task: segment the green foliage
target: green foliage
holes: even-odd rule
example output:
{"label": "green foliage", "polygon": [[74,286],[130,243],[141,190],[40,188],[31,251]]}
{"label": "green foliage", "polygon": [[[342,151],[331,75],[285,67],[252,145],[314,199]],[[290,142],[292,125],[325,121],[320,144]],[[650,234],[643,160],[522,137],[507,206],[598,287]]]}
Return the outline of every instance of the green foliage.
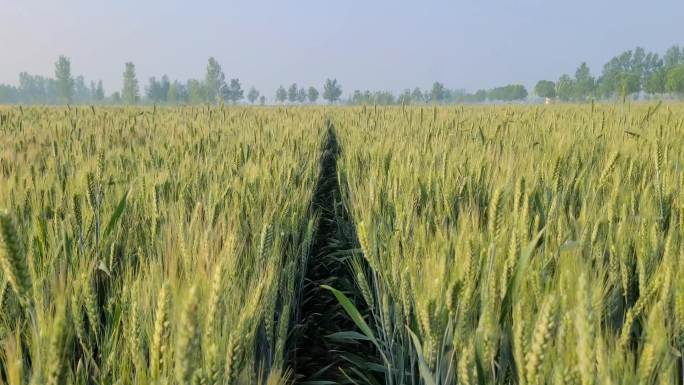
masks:
{"label": "green foliage", "polygon": [[391,105],[397,103],[392,93],[387,91],[378,91],[372,92],[369,90],[362,92],[356,89],[349,101],[350,104],[359,105]]}
{"label": "green foliage", "polygon": [[258,91],[253,87],[251,87],[247,95],[247,97],[248,101],[252,104],[254,104],[259,97],[260,95],[259,91]]}
{"label": "green foliage", "polygon": [[331,104],[335,103],[339,99],[342,94],[342,90],[340,85],[338,84],[337,79],[326,79],[324,84],[323,99],[327,100]]}
{"label": "green foliage", "polygon": [[540,80],[535,86],[535,94],[541,97],[546,98],[550,98],[552,99],[556,97],[556,84],[552,81],[544,80]]}
{"label": "green foliage", "polygon": [[573,97],[575,93],[574,91],[575,87],[575,83],[573,79],[568,75],[564,73],[559,79],[556,84],[556,94],[560,100],[565,101],[570,101]]}
{"label": "green foliage", "polygon": [[[159,82],[154,76],[149,79],[149,84],[146,89],[147,100],[155,104],[160,104],[168,102],[169,91],[171,84],[169,80],[168,76],[164,75]],[[173,96],[177,97],[177,94]]]}
{"label": "green foliage", "polygon": [[[328,343],[305,347],[325,357],[327,348],[339,358],[322,370],[340,374],[336,382],[415,385],[478,384],[658,384],[679,382],[684,334],[684,238],[684,187],[681,176],[684,106],[674,103],[592,106],[429,106],[322,108],[185,107],[181,108],[0,107],[0,226],[0,379],[7,384],[286,384],[292,357],[304,353],[292,340],[308,321],[299,314],[307,302],[331,300],[325,321],[341,329],[325,330]],[[311,280],[306,271],[311,262],[336,273]],[[301,293],[314,291],[321,297],[307,298]],[[311,383],[332,383],[320,377]]]}
{"label": "green foliage", "polygon": [[595,86],[595,81],[591,73],[589,68],[584,61],[576,71],[574,82],[574,95],[577,100],[584,100],[592,96],[594,92]]}
{"label": "green foliage", "polygon": [[508,86],[498,87],[488,91],[487,94],[487,99],[495,101],[509,101],[522,100],[526,98],[528,94],[526,88],[522,85],[506,85]]}
{"label": "green foliage", "polygon": [[[5,108],[0,108],[0,169],[0,203],[8,210],[0,212],[0,382],[11,384],[166,384],[184,383],[281,384],[287,379],[288,331],[295,315],[304,278],[293,266],[301,266],[308,256],[311,227],[310,205],[318,176],[319,143],[324,131],[323,110],[310,110],[296,115],[274,109],[232,108],[37,108]],[[263,338],[264,324],[282,332]]]}
{"label": "green foliage", "polygon": [[121,97],[124,103],[128,105],[133,105],[137,104],[140,98],[139,91],[139,86],[135,70],[135,65],[131,62],[127,62],[125,65],[125,70],[123,74],[123,85],[121,93]]}
{"label": "green foliage", "polygon": [[359,241],[358,254],[369,271],[355,280],[365,302],[347,310],[358,322],[355,329],[378,345],[379,355],[360,359],[356,369],[367,377],[382,371],[381,383],[418,385],[437,384],[676,383],[681,376],[679,351],[673,351],[673,341],[679,341],[683,329],[674,314],[684,314],[684,297],[679,291],[682,271],[682,223],[684,202],[679,167],[683,160],[684,137],[679,128],[684,112],[681,104],[634,105],[627,111],[614,105],[593,104],[589,106],[510,107],[441,107],[431,111],[418,107],[336,110],[332,114],[343,151],[338,168],[344,203],[354,217]]}
{"label": "green foliage", "polygon": [[684,95],[684,63],[679,65],[669,70],[667,74],[666,85],[666,89],[671,92],[676,93],[680,95]]}
{"label": "green foliage", "polygon": [[276,91],[275,98],[276,102],[281,104],[285,102],[286,101],[288,97],[288,93],[286,89],[282,86],[280,86]]}
{"label": "green foliage", "polygon": [[238,78],[234,78],[230,80],[229,85],[225,87],[222,91],[223,99],[227,100],[232,103],[235,104],[244,98],[244,92],[240,82]]}
{"label": "green foliage", "polygon": [[223,92],[226,86],[225,75],[220,65],[216,59],[212,57],[209,57],[203,87],[203,95],[206,101],[210,103],[218,103],[222,100],[224,96]]}
{"label": "green foliage", "polygon": [[287,100],[291,103],[296,103],[298,100],[298,87],[296,83],[294,83],[288,88],[287,93]]}
{"label": "green foliage", "polygon": [[315,87],[311,86],[308,88],[307,95],[308,101],[311,103],[316,103],[316,100],[317,102],[319,96],[319,92]]}
{"label": "green foliage", "polygon": [[446,90],[443,84],[439,82],[434,82],[432,88],[430,92],[430,100],[434,103],[440,103],[444,101],[447,95],[446,94]]}
{"label": "green foliage", "polygon": [[71,62],[65,55],[61,55],[55,65],[55,75],[58,92],[61,103],[67,104],[72,102],[74,90],[74,80],[71,73]]}

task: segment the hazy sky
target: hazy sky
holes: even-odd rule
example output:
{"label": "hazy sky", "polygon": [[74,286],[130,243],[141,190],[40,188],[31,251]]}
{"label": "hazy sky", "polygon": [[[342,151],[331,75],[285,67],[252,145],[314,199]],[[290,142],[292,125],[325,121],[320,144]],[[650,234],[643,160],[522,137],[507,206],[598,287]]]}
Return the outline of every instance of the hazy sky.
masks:
{"label": "hazy sky", "polygon": [[332,1],[258,1],[94,0],[0,0],[0,82],[16,84],[20,70],[53,77],[55,60],[62,53],[72,58],[72,73],[84,75],[87,80],[103,79],[107,93],[120,89],[124,62],[134,61],[142,85],[146,84],[149,76],[167,74],[173,79],[202,78],[209,55],[217,58],[228,77],[239,77],[245,89],[253,84],[270,98],[279,84],[320,85],[326,77],[337,77],[346,93],[358,88],[383,89],[395,91],[414,86],[429,87],[436,79],[451,88],[476,89],[521,82],[529,86],[541,78],[555,79],[563,72],[573,73],[580,61],[587,61],[596,75],[603,63],[615,54],[638,45],[661,53],[670,45],[684,42],[684,0],[557,0],[365,1],[354,0]]}

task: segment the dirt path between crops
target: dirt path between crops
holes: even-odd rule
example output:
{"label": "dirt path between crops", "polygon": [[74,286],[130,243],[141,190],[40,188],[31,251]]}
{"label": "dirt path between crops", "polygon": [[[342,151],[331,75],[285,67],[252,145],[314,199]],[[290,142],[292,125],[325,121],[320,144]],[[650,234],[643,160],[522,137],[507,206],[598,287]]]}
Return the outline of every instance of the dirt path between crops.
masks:
{"label": "dirt path between crops", "polygon": [[[310,381],[345,381],[342,372],[349,365],[344,356],[349,348],[325,337],[336,332],[354,330],[354,325],[332,294],[319,285],[328,285],[343,291],[352,298],[356,298],[358,294],[348,264],[348,259],[352,257],[350,251],[358,245],[353,224],[340,198],[340,190],[337,175],[337,160],[340,150],[333,125],[327,122],[328,129],[321,157],[318,183],[311,207],[320,215],[318,230],[314,239],[308,264],[299,312],[299,319],[293,330],[294,346],[288,355],[288,359],[297,383],[306,383]],[[368,347],[357,344],[353,348],[355,354],[362,354]]]}

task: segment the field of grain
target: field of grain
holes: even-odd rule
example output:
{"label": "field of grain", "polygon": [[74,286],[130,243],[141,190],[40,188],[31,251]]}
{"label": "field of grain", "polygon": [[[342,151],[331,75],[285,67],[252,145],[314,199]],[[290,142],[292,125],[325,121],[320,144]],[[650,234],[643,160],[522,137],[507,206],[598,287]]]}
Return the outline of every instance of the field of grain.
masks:
{"label": "field of grain", "polygon": [[682,384],[684,356],[684,105],[630,103],[538,106],[306,107],[274,108],[208,107],[148,108],[81,107],[75,108],[0,108],[0,384],[360,384],[417,385],[468,384]]}

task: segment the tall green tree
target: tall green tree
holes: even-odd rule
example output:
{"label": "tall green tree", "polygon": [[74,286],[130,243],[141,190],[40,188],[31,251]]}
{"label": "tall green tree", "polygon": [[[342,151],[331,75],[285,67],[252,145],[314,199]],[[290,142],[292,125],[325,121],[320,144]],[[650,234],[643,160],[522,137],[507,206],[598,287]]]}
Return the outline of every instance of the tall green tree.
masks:
{"label": "tall green tree", "polygon": [[619,75],[617,83],[618,88],[617,89],[619,94],[623,99],[632,94],[639,92],[641,88],[641,78],[639,74],[631,72],[627,72]]}
{"label": "tall green tree", "polygon": [[663,58],[663,63],[665,68],[668,69],[672,68],[684,62],[684,50],[677,45],[674,45],[667,50]]}
{"label": "tall green tree", "polygon": [[125,65],[125,70],[123,74],[123,86],[121,94],[124,103],[130,105],[134,105],[138,103],[139,99],[139,85],[136,74],[135,65],[131,62],[127,62]]}
{"label": "tall green tree", "polygon": [[201,103],[206,100],[205,92],[205,88],[203,84],[199,80],[195,79],[190,79],[187,83],[187,88],[189,93],[189,97],[190,103],[195,105]]}
{"label": "tall green tree", "polygon": [[342,90],[336,79],[326,79],[324,85],[323,98],[331,104],[335,103],[339,99],[342,94]]}
{"label": "tall green tree", "polygon": [[74,91],[74,80],[71,73],[71,64],[69,59],[65,56],[61,55],[55,64],[55,76],[57,84],[57,89],[60,103],[64,103],[67,104],[72,102]]}
{"label": "tall green tree", "polygon": [[287,99],[288,94],[286,89],[282,86],[280,86],[276,91],[275,97],[275,101],[278,103],[284,103]]}
{"label": "tall green tree", "polygon": [[309,102],[312,103],[316,103],[317,99],[318,101],[319,94],[318,90],[315,87],[311,86],[308,88],[307,97]]}
{"label": "tall green tree", "polygon": [[399,96],[397,100],[398,103],[401,104],[411,104],[411,90],[409,89],[405,89]]}
{"label": "tall green tree", "polygon": [[149,83],[145,90],[146,96],[150,102],[157,104],[162,102],[163,98],[162,97],[162,93],[165,100],[166,95],[163,91],[160,83],[154,76],[149,79]]}
{"label": "tall green tree", "polygon": [[98,102],[102,102],[105,98],[105,91],[104,89],[102,80],[98,80],[96,88],[94,95],[94,100]]}
{"label": "tall green tree", "polygon": [[556,84],[556,94],[559,99],[563,101],[567,101],[571,100],[574,94],[574,82],[573,78],[566,74],[561,76]]}
{"label": "tall green tree", "polygon": [[481,103],[485,101],[487,97],[487,93],[486,90],[480,89],[481,90],[477,90],[473,95],[473,100],[476,102]]}
{"label": "tall green tree", "polygon": [[226,86],[225,75],[220,65],[214,57],[209,57],[204,82],[204,95],[208,103],[219,103],[223,95],[223,91]]}
{"label": "tall green tree", "polygon": [[243,99],[244,97],[244,92],[242,89],[239,79],[235,78],[230,80],[230,84],[222,89],[222,94],[224,99],[229,101],[234,104]]}
{"label": "tall green tree", "polygon": [[76,103],[87,103],[91,101],[92,97],[85,80],[84,76],[78,76],[74,79],[74,83],[72,101]]}
{"label": "tall green tree", "polygon": [[307,91],[305,88],[301,88],[298,90],[297,101],[300,103],[305,103],[307,99]]}
{"label": "tall green tree", "polygon": [[178,104],[179,100],[178,95],[178,84],[179,83],[175,82],[171,84],[170,85],[167,93],[166,100],[170,105],[174,105]]}
{"label": "tall green tree", "polygon": [[666,83],[667,71],[663,68],[661,68],[649,75],[646,79],[644,83],[644,89],[647,93],[652,94],[661,94],[666,92]]}
{"label": "tall green tree", "polygon": [[552,99],[556,97],[556,86],[553,81],[543,80],[539,80],[535,86],[534,91],[537,96],[544,98],[548,98]]}
{"label": "tall green tree", "polygon": [[254,104],[259,97],[260,96],[259,91],[258,91],[253,87],[251,87],[247,95],[247,98],[250,103],[250,104]]}
{"label": "tall green tree", "polygon": [[415,87],[411,94],[411,101],[414,103],[424,103],[426,98],[425,94],[423,93],[419,87]]}
{"label": "tall green tree", "polygon": [[167,75],[163,75],[160,81],[159,86],[160,87],[159,92],[159,101],[165,103],[167,102],[167,100],[169,89],[171,85],[170,81]]}
{"label": "tall green tree", "polygon": [[292,83],[288,89],[288,94],[287,98],[290,103],[294,103],[297,102],[298,98],[298,87],[296,83]]}
{"label": "tall green tree", "polygon": [[666,86],[668,91],[679,95],[684,97],[684,64],[679,64],[668,71],[667,75]]}
{"label": "tall green tree", "polygon": [[590,69],[586,63],[587,62],[582,62],[580,66],[577,69],[575,74],[574,91],[574,96],[580,100],[584,100],[593,95],[594,90],[595,86],[595,80],[591,73]]}
{"label": "tall green tree", "polygon": [[522,85],[514,84],[494,88],[487,92],[488,99],[492,100],[505,101],[507,102],[512,101],[525,99],[528,95],[526,88]]}
{"label": "tall green tree", "polygon": [[434,103],[441,103],[445,100],[446,92],[445,87],[442,83],[438,82],[434,82],[430,93],[430,100]]}
{"label": "tall green tree", "polygon": [[150,78],[148,86],[145,89],[145,94],[150,101],[155,104],[160,103],[166,103],[169,93],[169,87],[171,87],[171,83],[168,76],[164,75],[160,80],[153,76]]}

